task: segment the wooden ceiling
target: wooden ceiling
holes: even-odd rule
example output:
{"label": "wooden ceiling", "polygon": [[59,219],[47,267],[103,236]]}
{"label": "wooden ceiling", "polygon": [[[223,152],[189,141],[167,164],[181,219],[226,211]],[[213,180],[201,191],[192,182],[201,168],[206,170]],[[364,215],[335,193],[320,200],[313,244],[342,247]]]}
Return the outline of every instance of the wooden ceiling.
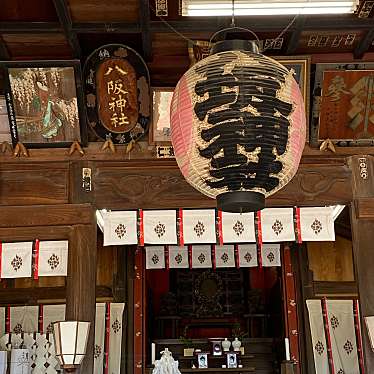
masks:
{"label": "wooden ceiling", "polygon": [[[0,23],[0,60],[72,59],[79,58],[83,64],[88,54],[105,43],[120,43],[130,46],[139,52],[147,62],[150,69],[152,84],[159,86],[173,86],[189,66],[188,41],[176,33],[161,19],[155,15],[155,0],[1,0]],[[355,58],[362,58],[367,53],[374,52],[374,10],[368,7],[373,1],[363,0],[360,9],[367,9],[360,13],[368,18],[361,18],[357,15],[299,16],[282,36],[279,44],[267,50],[268,55],[327,54],[333,54],[345,52],[352,53]],[[228,26],[231,20],[227,18],[187,18],[179,15],[178,0],[168,0],[168,16],[164,18],[168,24],[186,37],[195,40],[208,40],[214,32]],[[256,17],[237,17],[236,22],[237,26],[246,27],[257,33],[261,40],[271,42],[294,18],[289,16],[275,17]]]}

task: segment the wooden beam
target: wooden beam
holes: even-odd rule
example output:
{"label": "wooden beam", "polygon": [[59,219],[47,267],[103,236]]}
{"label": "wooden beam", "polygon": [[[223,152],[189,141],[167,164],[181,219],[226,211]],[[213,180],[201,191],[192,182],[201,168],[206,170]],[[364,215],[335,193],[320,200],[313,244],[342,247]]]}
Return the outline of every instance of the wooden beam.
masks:
{"label": "wooden beam", "polygon": [[140,0],[139,16],[141,31],[143,54],[145,61],[150,61],[152,54],[152,40],[150,26],[150,9],[149,0]]}
{"label": "wooden beam", "polygon": [[97,226],[95,221],[94,211],[91,209],[91,225],[74,225],[73,232],[69,240],[68,271],[66,286],[66,320],[87,321],[91,323],[86,354],[79,373],[93,373],[94,357],[95,312],[96,298],[95,294],[96,284],[96,269],[97,253],[96,240],[97,234],[96,230]]}
{"label": "wooden beam", "polygon": [[290,55],[294,54],[298,46],[301,34],[302,34],[303,28],[305,24],[305,17],[300,15],[296,21],[295,30],[293,31],[289,41],[287,45],[286,54]]}
{"label": "wooden beam", "polygon": [[373,222],[368,215],[361,216],[357,207],[357,200],[366,199],[370,199],[374,200],[374,187],[373,189],[374,177],[373,173],[374,167],[374,156],[361,156],[357,155],[351,157],[349,161],[352,172],[352,184],[355,203],[351,207],[351,218],[355,272],[358,287],[360,303],[361,320],[363,344],[363,348],[365,363],[366,373],[374,373],[374,356],[371,349],[370,340],[365,326],[364,317],[374,315],[374,288],[372,287],[374,279],[374,275],[373,271],[374,265],[373,247],[374,237]]}
{"label": "wooden beam", "polygon": [[81,50],[77,36],[77,35],[72,29],[72,21],[69,9],[68,8],[68,4],[66,0],[53,0],[54,5],[60,22],[63,29],[66,37],[73,52],[73,57],[79,59],[81,56]]}
{"label": "wooden beam", "polygon": [[[119,22],[105,23],[72,23],[69,12],[65,13],[63,12],[65,0],[54,0],[56,6],[67,23],[46,22],[0,22],[0,33],[51,33],[60,32],[67,27],[69,32],[80,33],[98,33],[102,32],[125,33],[135,33],[142,32],[142,17],[139,23],[123,23]],[[302,30],[335,30],[339,29],[346,30],[372,30],[372,19],[360,19],[353,15],[321,15],[315,16],[311,15],[309,16],[303,16],[305,23]],[[168,21],[169,24],[180,32],[195,33],[207,32],[211,33],[225,27],[230,24],[230,17],[187,17],[189,18],[176,21]],[[288,16],[281,16],[277,17],[267,16],[243,16],[236,19],[237,26],[244,27],[249,27],[255,32],[278,31],[283,30],[289,23],[293,19]],[[169,33],[173,31],[163,21],[150,21],[150,32]],[[293,24],[288,31],[293,31],[297,28]]]}
{"label": "wooden beam", "polygon": [[0,60],[8,60],[10,59],[10,55],[7,47],[2,37],[0,35]]}
{"label": "wooden beam", "polygon": [[92,220],[91,214],[92,210],[92,206],[89,204],[62,204],[62,205],[19,206],[6,206],[0,207],[0,228],[5,228],[43,226],[65,226],[81,224],[91,224]]}
{"label": "wooden beam", "polygon": [[[0,304],[4,306],[9,305],[32,305],[50,303],[66,303],[66,287],[35,287],[31,288],[27,288],[6,288],[0,289],[0,300],[2,301]],[[113,297],[112,290],[108,287],[101,286],[96,288],[96,297],[98,298],[112,300]]]}
{"label": "wooden beam", "polygon": [[62,30],[60,23],[56,22],[0,22],[0,33],[6,34],[23,33],[52,33],[61,32]]}
{"label": "wooden beam", "polygon": [[357,218],[360,219],[374,220],[374,198],[360,198],[354,202],[356,215]]}
{"label": "wooden beam", "polygon": [[355,49],[353,53],[355,58],[360,60],[363,56],[368,50],[372,44],[374,40],[374,26],[373,28],[367,31],[365,35],[359,43]]}
{"label": "wooden beam", "polygon": [[141,31],[141,26],[137,23],[110,22],[112,23],[73,23],[72,28],[73,31],[79,33],[123,33],[127,34],[140,33]]}

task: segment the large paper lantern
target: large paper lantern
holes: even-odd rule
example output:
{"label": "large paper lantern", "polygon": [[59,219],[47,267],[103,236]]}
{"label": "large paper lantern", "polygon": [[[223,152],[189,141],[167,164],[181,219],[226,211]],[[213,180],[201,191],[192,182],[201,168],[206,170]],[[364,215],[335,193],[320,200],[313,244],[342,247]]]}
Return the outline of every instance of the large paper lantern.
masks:
{"label": "large paper lantern", "polygon": [[283,187],[291,180],[297,170],[305,142],[305,111],[302,95],[292,72],[276,61],[259,53],[255,42],[231,40],[216,43],[211,55],[197,63],[186,72],[176,86],[171,105],[171,134],[175,155],[180,169],[186,180],[195,188],[209,197],[217,198],[218,208],[231,212],[244,212],[260,210],[264,207],[265,197],[270,196]]}

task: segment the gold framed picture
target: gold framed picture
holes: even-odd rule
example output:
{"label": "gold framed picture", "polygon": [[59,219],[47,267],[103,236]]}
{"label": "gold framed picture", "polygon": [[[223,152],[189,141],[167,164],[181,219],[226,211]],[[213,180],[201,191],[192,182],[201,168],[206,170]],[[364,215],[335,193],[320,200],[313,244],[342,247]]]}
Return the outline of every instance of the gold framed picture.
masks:
{"label": "gold framed picture", "polygon": [[311,60],[310,56],[271,56],[276,60],[286,67],[286,68],[294,73],[294,77],[299,86],[304,99],[306,119],[307,128],[306,135],[306,142],[309,142],[309,129],[310,107],[310,86],[311,64]]}
{"label": "gold framed picture", "polygon": [[152,93],[153,112],[152,119],[152,123],[149,140],[149,144],[167,145],[171,145],[170,114],[170,107],[173,94],[174,88],[166,87],[153,87],[151,91]]}

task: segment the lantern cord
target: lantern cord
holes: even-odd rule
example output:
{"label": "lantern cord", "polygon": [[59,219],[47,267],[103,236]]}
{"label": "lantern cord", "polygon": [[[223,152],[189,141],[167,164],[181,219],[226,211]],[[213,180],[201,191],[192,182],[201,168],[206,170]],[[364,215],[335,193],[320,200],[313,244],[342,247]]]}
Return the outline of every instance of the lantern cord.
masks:
{"label": "lantern cord", "polygon": [[232,0],[232,12],[231,27],[235,27],[235,0]]}
{"label": "lantern cord", "polygon": [[[235,0],[232,0],[233,10],[231,23],[231,27],[225,28],[214,33],[212,37],[210,38],[209,42],[212,43],[213,38],[223,32],[234,29],[244,30],[250,33],[254,36],[258,43],[259,47],[261,43],[259,38],[256,33],[246,28],[239,27],[235,26],[234,4]],[[165,24],[168,28],[183,39],[192,44],[192,45],[196,45],[196,41],[189,38],[180,32],[175,28],[161,16],[157,16],[161,22]],[[261,50],[261,53],[272,47],[272,45],[282,37],[289,29],[293,24],[300,14],[296,14],[284,29],[280,33],[274,40],[272,44],[271,42],[268,47]],[[152,4],[149,4],[151,9],[156,13],[156,11]]]}

